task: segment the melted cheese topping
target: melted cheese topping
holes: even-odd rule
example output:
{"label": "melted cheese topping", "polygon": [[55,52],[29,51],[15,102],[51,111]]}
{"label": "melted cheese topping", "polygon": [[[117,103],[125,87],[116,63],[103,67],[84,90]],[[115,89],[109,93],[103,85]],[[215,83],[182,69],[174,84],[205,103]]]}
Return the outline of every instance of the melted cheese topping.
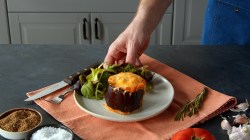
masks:
{"label": "melted cheese topping", "polygon": [[112,87],[121,89],[127,91],[131,93],[134,92],[138,90],[145,90],[146,86],[146,80],[144,79],[140,76],[131,72],[122,72],[115,75],[110,76],[108,80],[109,83]]}

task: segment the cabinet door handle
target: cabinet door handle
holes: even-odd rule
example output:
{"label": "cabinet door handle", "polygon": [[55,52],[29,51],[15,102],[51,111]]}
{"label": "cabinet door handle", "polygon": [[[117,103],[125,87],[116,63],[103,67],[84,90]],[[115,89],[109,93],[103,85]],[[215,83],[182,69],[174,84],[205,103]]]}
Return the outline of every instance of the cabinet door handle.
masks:
{"label": "cabinet door handle", "polygon": [[83,37],[84,39],[88,39],[87,36],[87,19],[85,17],[83,20]]}
{"label": "cabinet door handle", "polygon": [[95,37],[96,39],[100,39],[99,34],[99,27],[98,29],[99,19],[97,18],[95,18]]}

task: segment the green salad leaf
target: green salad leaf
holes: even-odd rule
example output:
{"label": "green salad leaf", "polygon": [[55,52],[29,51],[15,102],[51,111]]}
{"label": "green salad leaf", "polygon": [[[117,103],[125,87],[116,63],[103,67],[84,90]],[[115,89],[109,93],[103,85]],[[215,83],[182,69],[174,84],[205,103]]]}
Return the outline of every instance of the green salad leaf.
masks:
{"label": "green salad leaf", "polygon": [[89,81],[93,83],[93,84],[97,84],[99,81],[99,76],[98,78],[99,74],[102,74],[103,73],[103,69],[97,68],[95,69],[91,68],[91,73],[86,77],[87,81]]}
{"label": "green salad leaf", "polygon": [[82,93],[84,97],[91,98],[95,97],[94,96],[94,90],[95,92],[94,86],[91,82],[88,82],[84,83],[84,84],[81,88],[81,93]]}
{"label": "green salad leaf", "polygon": [[109,76],[122,72],[132,72],[141,76],[145,79],[146,79],[147,83],[150,87],[149,89],[153,88],[152,87],[152,85],[150,82],[153,76],[152,72],[146,69],[146,67],[135,67],[131,65],[127,64],[115,65],[111,65],[106,68],[103,67],[103,64],[102,64],[96,68],[91,68],[91,72],[89,75],[85,76],[80,75],[79,78],[80,82],[82,83],[81,92],[83,96],[87,98],[100,100],[104,98],[105,92],[107,91],[108,85],[108,80]]}

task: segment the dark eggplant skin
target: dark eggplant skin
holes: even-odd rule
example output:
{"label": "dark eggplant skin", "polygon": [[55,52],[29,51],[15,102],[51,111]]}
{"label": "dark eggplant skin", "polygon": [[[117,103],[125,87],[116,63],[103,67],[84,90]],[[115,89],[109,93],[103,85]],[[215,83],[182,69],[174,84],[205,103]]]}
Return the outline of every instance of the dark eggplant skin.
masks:
{"label": "dark eggplant skin", "polygon": [[126,92],[124,94],[124,90],[118,89],[120,90],[113,88],[113,87],[109,85],[107,91],[105,95],[105,98],[107,106],[115,110],[118,110],[125,113],[131,113],[136,110],[140,109],[142,106],[143,97],[144,93],[144,90],[139,90],[132,93]]}

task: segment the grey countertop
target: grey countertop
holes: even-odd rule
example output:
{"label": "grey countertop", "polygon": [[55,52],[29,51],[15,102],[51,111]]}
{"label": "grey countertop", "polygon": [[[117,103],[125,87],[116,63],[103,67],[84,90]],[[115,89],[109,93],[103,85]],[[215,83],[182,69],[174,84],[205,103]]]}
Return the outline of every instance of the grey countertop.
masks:
{"label": "grey countertop", "polygon": [[[40,111],[45,119],[44,118],[44,123],[59,123],[47,113],[33,102],[23,102],[26,97],[25,93],[35,90],[62,80],[66,76],[87,66],[96,61],[102,61],[107,51],[107,46],[93,46],[71,45],[0,45],[0,113],[12,108],[23,107],[33,108]],[[239,102],[244,102],[246,98],[250,100],[250,83],[250,47],[227,47],[219,46],[215,47],[209,46],[150,46],[145,53],[154,58],[172,67],[210,87],[220,92],[236,97]],[[228,139],[226,132],[220,128],[221,117],[217,116],[202,124],[197,125],[195,126],[207,129],[213,133],[217,139]],[[222,114],[223,115],[233,115],[229,111]]]}

